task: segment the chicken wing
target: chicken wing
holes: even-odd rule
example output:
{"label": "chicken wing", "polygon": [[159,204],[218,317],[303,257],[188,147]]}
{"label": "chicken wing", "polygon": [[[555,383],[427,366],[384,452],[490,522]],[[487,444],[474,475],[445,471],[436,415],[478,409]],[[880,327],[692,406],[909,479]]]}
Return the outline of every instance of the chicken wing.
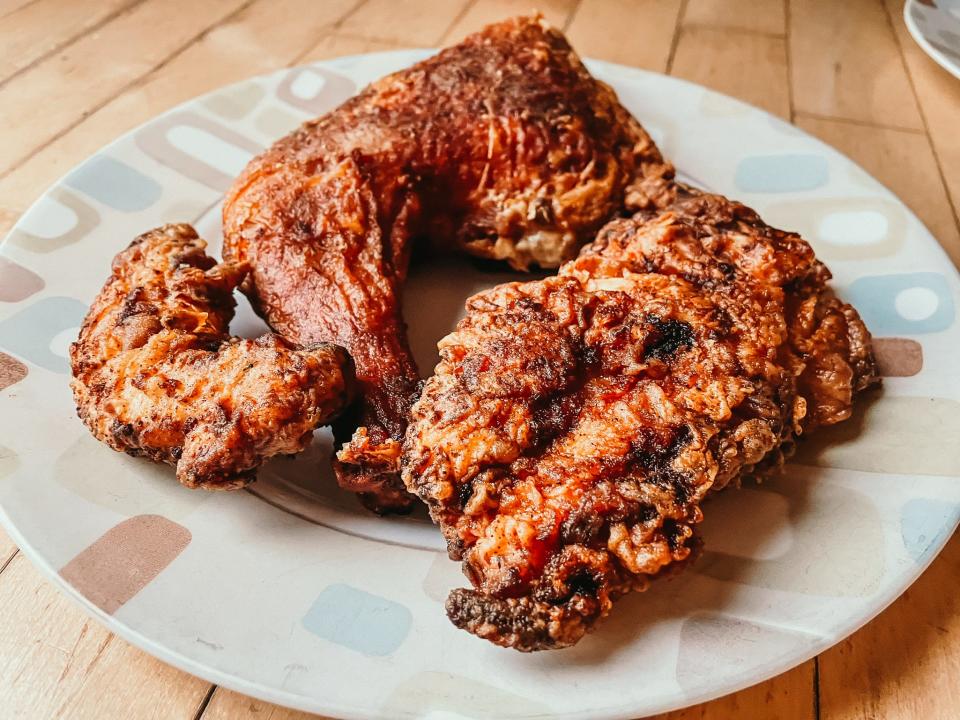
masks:
{"label": "chicken wing", "polygon": [[297,349],[275,334],[248,341],[227,335],[234,309],[233,290],[247,272],[244,266],[231,263],[218,264],[204,253],[205,243],[189,225],[168,225],[142,235],[114,259],[112,274],[93,303],[70,353],[74,379],[72,385],[79,415],[95,437],[117,450],[176,466],[178,480],[186,486],[233,490],[250,482],[258,465],[269,456],[299,452],[309,443],[314,429],[334,416],[348,401],[352,378],[349,358],[344,350],[328,343]]}
{"label": "chicken wing", "polygon": [[601,225],[625,207],[636,209],[667,204],[673,197],[672,169],[636,120],[620,105],[612,89],[592,78],[562,35],[536,16],[495,24],[426,61],[379,80],[329,114],[303,126],[250,163],[228,195],[224,208],[225,256],[253,267],[248,292],[256,309],[274,329],[295,342],[333,341],[346,347],[355,360],[361,397],[352,414],[335,428],[343,445],[335,468],[341,486],[359,493],[366,506],[381,512],[408,510],[411,501],[397,475],[401,443],[420,378],[408,347],[399,298],[414,237],[424,238],[436,246],[507,261],[515,268],[556,267],[573,256]]}
{"label": "chicken wing", "polygon": [[849,417],[853,395],[877,381],[868,333],[854,309],[833,297],[825,285],[830,275],[801,237],[767,227],[751,209],[718,196],[688,192],[665,213],[644,212],[609,223],[577,259],[564,265],[558,275],[541,281],[501,285],[468,300],[466,318],[440,343],[441,361],[414,406],[404,448],[403,480],[428,504],[447,541],[450,557],[461,561],[473,588],[452,591],[446,611],[455,625],[498,644],[528,651],[574,644],[606,614],[617,598],[689,559],[698,542],[694,530],[707,492],[778,467],[799,435]]}

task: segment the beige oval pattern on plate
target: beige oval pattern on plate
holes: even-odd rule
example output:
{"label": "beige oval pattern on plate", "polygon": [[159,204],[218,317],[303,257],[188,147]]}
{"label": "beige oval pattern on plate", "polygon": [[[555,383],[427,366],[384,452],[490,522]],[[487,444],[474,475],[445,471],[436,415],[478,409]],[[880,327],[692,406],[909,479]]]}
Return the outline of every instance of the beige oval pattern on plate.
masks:
{"label": "beige oval pattern on plate", "polygon": [[0,390],[5,389],[23,380],[28,374],[28,367],[16,359],[0,351]]}
{"label": "beige oval pattern on plate", "polygon": [[40,291],[45,285],[44,281],[39,275],[7,258],[0,256],[0,302],[19,302]]}
{"label": "beige oval pattern on plate", "polygon": [[0,481],[10,475],[18,468],[20,463],[17,454],[10,448],[0,445]]}
{"label": "beige oval pattern on plate", "polygon": [[[708,546],[690,570],[719,580],[799,594],[831,597],[865,597],[875,593],[883,578],[885,567],[884,538],[879,511],[869,495],[837,485],[818,485],[789,478],[775,478],[754,489],[732,490],[713,499],[703,508],[706,518],[703,530]],[[733,512],[749,515],[758,511],[762,497],[770,491],[786,499],[788,506],[786,524],[790,531],[790,541],[777,557],[765,558],[714,550],[709,543],[709,523],[711,515]],[[848,529],[846,542],[825,546],[825,540],[839,523]]]}
{"label": "beige oval pattern on plate", "polygon": [[921,344],[914,340],[905,338],[874,338],[873,346],[879,371],[883,377],[911,377],[921,372],[923,365],[923,350]]}
{"label": "beige oval pattern on plate", "polygon": [[822,260],[842,260],[878,258],[895,254],[902,246],[906,236],[906,213],[898,203],[877,197],[843,197],[771,203],[763,208],[765,219],[774,225],[797,232],[809,240]]}
{"label": "beige oval pattern on plate", "polygon": [[159,515],[140,515],[123,521],[109,530],[65,565],[59,572],[60,576],[96,607],[111,615],[143,589],[175,560],[191,541],[191,532],[184,527]]}
{"label": "beige oval pattern on plate", "polygon": [[50,253],[82,239],[100,224],[100,215],[97,210],[77,195],[57,186],[39,201],[10,233],[7,240],[12,244],[34,253]]}
{"label": "beige oval pattern on plate", "polygon": [[960,443],[943,443],[944,437],[960,438],[960,402],[948,398],[930,397],[893,397],[868,398],[855,409],[853,417],[828,431],[815,434],[800,445],[792,463],[891,474],[918,474],[940,476],[960,476]]}

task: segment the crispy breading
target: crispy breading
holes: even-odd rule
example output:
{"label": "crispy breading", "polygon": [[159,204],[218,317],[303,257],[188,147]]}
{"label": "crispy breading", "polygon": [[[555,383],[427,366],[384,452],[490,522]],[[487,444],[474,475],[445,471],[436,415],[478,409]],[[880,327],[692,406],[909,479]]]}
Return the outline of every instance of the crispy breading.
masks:
{"label": "crispy breading", "polygon": [[609,223],[578,258],[547,280],[502,285],[470,298],[465,319],[440,344],[441,360],[413,408],[403,456],[403,480],[429,505],[432,518],[442,527],[452,559],[460,559],[473,588],[451,593],[446,612],[456,625],[501,645],[529,651],[574,644],[609,611],[614,600],[689,558],[698,542],[694,532],[706,493],[779,466],[799,435],[849,417],[854,395],[877,381],[868,333],[854,309],[836,299],[825,286],[830,274],[801,237],[767,227],[751,209],[721,197],[688,191],[666,212],[645,212]]}
{"label": "crispy breading", "polygon": [[114,259],[112,274],[91,306],[70,355],[74,379],[72,385],[79,416],[97,438],[117,450],[176,466],[178,481],[190,487],[233,490],[250,482],[258,465],[271,456],[299,452],[310,442],[314,428],[330,420],[347,403],[353,378],[349,358],[343,349],[326,343],[298,349],[274,334],[250,340],[230,337],[227,329],[234,312],[233,290],[248,271],[242,264],[217,263],[203,252],[206,244],[189,225],[168,225],[140,236]]}
{"label": "crispy breading", "polygon": [[481,257],[505,260],[515,268],[554,267],[574,256],[602,225],[619,211],[666,204],[673,197],[672,171],[640,124],[622,107],[611,89],[591,76],[562,35],[537,16],[497,23],[415,66],[377,81],[334,111],[301,127],[251,162],[228,195],[224,206],[225,256],[252,265],[248,292],[255,307],[274,329],[295,342],[334,341],[346,347],[355,359],[361,395],[357,408],[335,428],[339,441],[348,441],[338,454],[337,473],[341,486],[359,493],[367,506],[381,512],[407,510],[411,501],[398,477],[400,446],[420,378],[408,347],[399,298],[414,237]]}

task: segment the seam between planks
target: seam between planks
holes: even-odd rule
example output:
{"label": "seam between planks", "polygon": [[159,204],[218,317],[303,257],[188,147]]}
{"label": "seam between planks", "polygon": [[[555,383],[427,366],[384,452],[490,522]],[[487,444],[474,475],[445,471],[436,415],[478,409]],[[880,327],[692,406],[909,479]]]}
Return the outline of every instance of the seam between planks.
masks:
{"label": "seam between planks", "polygon": [[10,564],[13,560],[20,552],[18,546],[14,551],[0,566],[0,574],[2,574]]}
{"label": "seam between planks", "polygon": [[677,13],[675,25],[667,60],[665,68],[665,72],[667,75],[671,74],[672,68],[682,32],[684,28],[684,19],[687,7],[688,0],[681,0]]}
{"label": "seam between planks", "polygon": [[29,1],[18,7],[13,8],[7,12],[0,15],[0,19],[7,17],[28,7],[38,2],[40,0],[29,0]]}
{"label": "seam between planks", "polygon": [[710,30],[727,34],[743,34],[778,40],[785,40],[787,36],[786,32],[780,33],[735,26],[728,26],[698,22],[682,22],[684,29],[695,29]]}
{"label": "seam between planks", "polygon": [[[367,0],[360,0],[356,4],[347,10],[328,27],[326,33],[318,38],[318,40],[300,52],[285,65],[285,67],[291,67],[300,63],[303,58],[318,46],[323,39],[333,36],[347,39],[360,40],[373,40],[373,39],[349,33],[341,33],[339,30],[347,19],[355,12],[366,3]],[[375,41],[396,45],[393,41],[377,40]]]}
{"label": "seam between planks", "polygon": [[7,77],[0,80],[0,89],[15,78],[72,45],[84,37],[97,31],[105,25],[125,13],[142,4],[146,0],[132,0],[109,14],[93,25],[81,32],[69,37],[23,67],[15,71]]}
{"label": "seam between planks", "polygon": [[466,16],[470,9],[476,5],[477,0],[467,0],[462,6],[459,12],[455,14],[455,15],[442,34],[437,44],[441,44],[447,41],[449,35],[453,29],[462,18]]}
{"label": "seam between planks", "polygon": [[868,128],[893,131],[926,136],[928,135],[925,130],[920,129],[874,122],[857,119],[839,117],[804,111],[795,111],[796,118],[803,118],[828,121]]}
{"label": "seam between planks", "polygon": [[367,2],[367,0],[361,0],[348,10],[344,14],[337,22],[338,27],[340,25],[359,11]]}
{"label": "seam between planks", "polygon": [[141,85],[145,80],[164,67],[216,28],[224,23],[228,22],[254,4],[258,0],[248,0],[234,10],[189,38],[184,44],[177,48],[165,58],[121,87],[118,91],[94,106],[83,112],[80,117],[66,126],[0,174],[0,180],[4,179],[21,167],[43,150],[51,145],[80,125],[84,120],[129,91]]}
{"label": "seam between planks", "polygon": [[218,687],[216,684],[211,684],[193,716],[192,720],[200,720],[206,711],[214,693]]}
{"label": "seam between planks", "polygon": [[788,106],[789,112],[789,121],[794,124],[796,117],[796,109],[794,96],[793,79],[793,62],[790,39],[791,35],[791,0],[784,0],[784,23],[785,55],[787,75]]}
{"label": "seam between planks", "polygon": [[562,27],[562,32],[567,33],[575,17],[579,11],[582,5],[582,0],[576,0],[574,5],[568,16],[565,21]]}
{"label": "seam between planks", "polygon": [[820,681],[820,673],[819,656],[814,657],[812,685],[813,685],[813,716],[814,720],[821,720],[821,714]]}

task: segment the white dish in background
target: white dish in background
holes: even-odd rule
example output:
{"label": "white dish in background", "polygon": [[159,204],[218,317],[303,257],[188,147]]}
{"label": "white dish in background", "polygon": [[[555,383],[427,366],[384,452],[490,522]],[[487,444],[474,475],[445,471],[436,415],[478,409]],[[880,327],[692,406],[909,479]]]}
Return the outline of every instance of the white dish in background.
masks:
{"label": "white dish in background", "polygon": [[[757,109],[677,79],[601,62],[589,63],[651,131],[665,153],[692,181],[755,206],[773,224],[804,232],[834,272],[837,293],[856,304],[876,336],[888,376],[883,392],[863,401],[855,419],[812,440],[781,478],[718,495],[704,505],[706,553],[690,570],[618,603],[608,621],[573,649],[529,655],[501,649],[455,629],[443,615],[444,596],[465,581],[426,518],[375,519],[335,488],[328,468],[329,432],[320,430],[312,449],[297,459],[272,461],[249,492],[211,494],[179,487],[170,469],[115,453],[93,440],[74,414],[65,352],[91,299],[105,280],[112,256],[140,232],[168,221],[193,221],[219,253],[218,206],[222,193],[249,157],[295,125],[334,106],[369,81],[425,57],[427,51],[403,51],[343,58],[254,78],[195,99],[153,120],[100,151],[59,181],[22,217],[0,251],[0,520],[30,559],[104,625],[161,659],[211,681],[269,701],[338,717],[639,717],[716,697],[778,674],[834,644],[866,622],[907,588],[942,548],[957,524],[960,501],[960,385],[958,305],[960,280],[936,241],[905,206],[852,162],[807,134]],[[515,274],[481,272],[464,259],[414,267],[406,299],[413,345],[424,369],[433,367],[436,340],[454,325],[466,295]],[[243,300],[234,328],[247,335],[263,327]]]}
{"label": "white dish in background", "polygon": [[960,79],[960,0],[907,0],[904,6],[904,19],[910,33],[926,54],[954,76]]}

